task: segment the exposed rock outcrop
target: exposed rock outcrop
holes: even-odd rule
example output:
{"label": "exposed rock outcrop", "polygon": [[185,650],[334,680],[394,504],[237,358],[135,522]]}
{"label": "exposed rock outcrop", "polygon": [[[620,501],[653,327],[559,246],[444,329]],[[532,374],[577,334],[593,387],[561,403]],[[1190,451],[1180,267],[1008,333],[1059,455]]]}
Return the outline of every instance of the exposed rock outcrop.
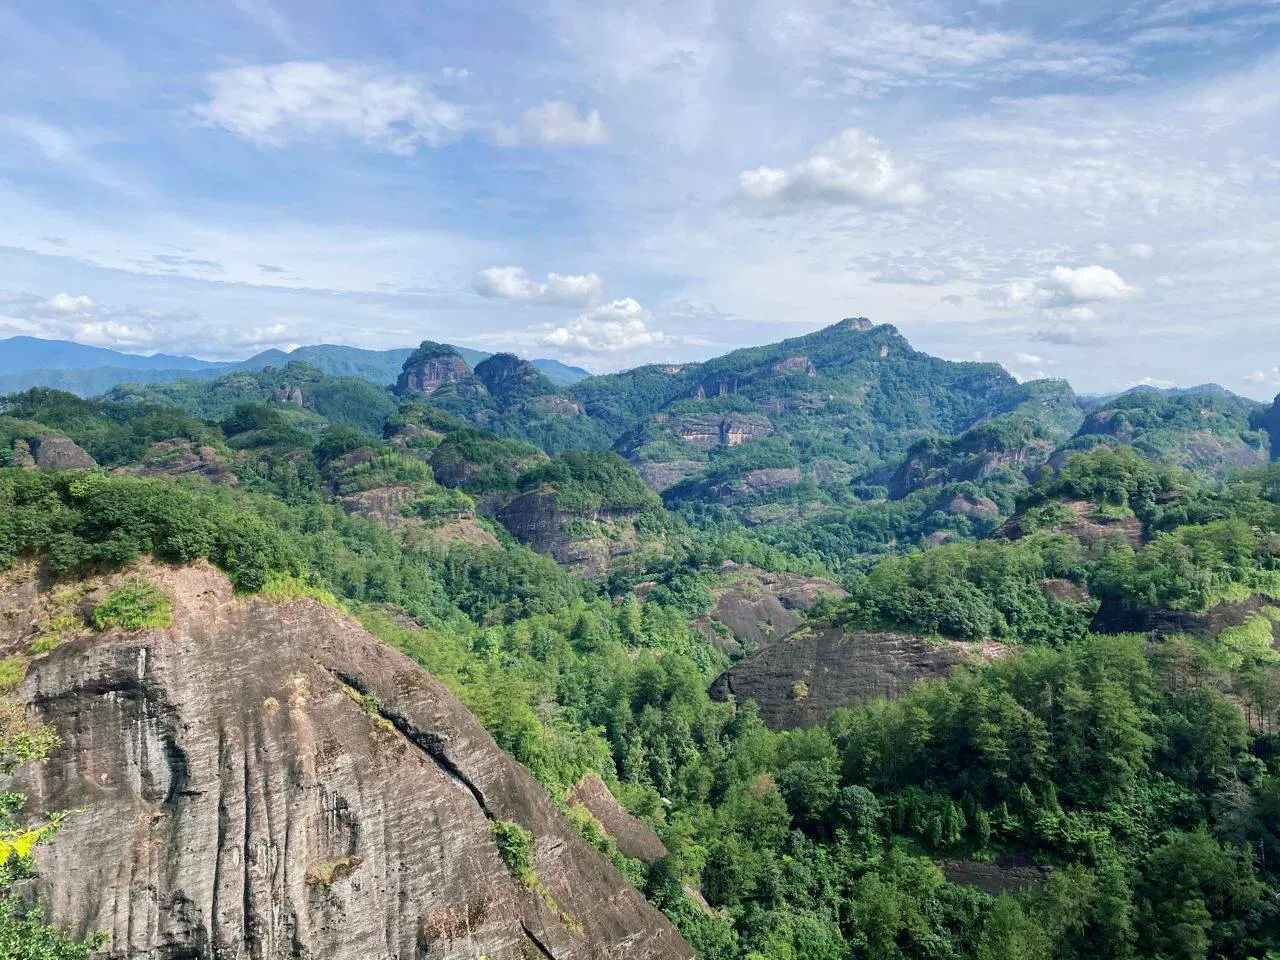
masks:
{"label": "exposed rock outcrop", "polygon": [[[1089,546],[1108,536],[1118,535],[1136,549],[1142,546],[1144,538],[1141,522],[1132,514],[1120,517],[1114,517],[1100,512],[1097,505],[1088,501],[1077,500],[1064,502],[1063,506],[1070,512],[1070,518],[1052,528]],[[1025,515],[1019,513],[993,531],[995,537],[1011,540],[1019,539],[1031,531],[1026,528]]]}
{"label": "exposed rock outcrop", "polygon": [[568,802],[572,805],[582,805],[616,843],[619,851],[625,855],[652,864],[668,854],[667,848],[647,824],[630,814],[612,794],[605,783],[597,774],[589,772],[569,791]]}
{"label": "exposed rock outcrop", "polygon": [[14,440],[12,449],[11,460],[13,467],[20,469],[32,470],[36,468],[36,460],[26,439],[19,438]]}
{"label": "exposed rock outcrop", "polygon": [[717,648],[732,655],[767,645],[789,634],[801,624],[801,611],[810,609],[822,596],[840,597],[847,596],[846,592],[832,581],[821,578],[772,573],[756,568],[729,564],[720,571],[724,584],[711,588],[716,603],[707,616],[696,619],[693,623]]}
{"label": "exposed rock outcrop", "polygon": [[[1163,610],[1132,610],[1111,599],[1102,602],[1091,624],[1092,631],[1106,633],[1152,633],[1164,635],[1186,634],[1203,639],[1215,637],[1227,629],[1240,626],[1262,613],[1266,607],[1275,605],[1274,601],[1255,594],[1238,601],[1222,603],[1203,612]],[[1280,638],[1280,626],[1273,625],[1273,632]]]}
{"label": "exposed rock outcrop", "polygon": [[145,453],[138,467],[138,473],[144,476],[202,476],[214,483],[227,486],[234,486],[239,482],[229,463],[221,457],[215,449],[209,446],[199,446],[189,439],[175,438],[153,443]]}
{"label": "exposed rock outcrop", "polygon": [[774,643],[740,661],[713,683],[709,691],[714,699],[756,700],[766,724],[777,730],[822,724],[836,708],[851,707],[879,696],[900,697],[921,681],[945,676],[962,663],[998,658],[1005,650],[998,644],[977,644],[954,642],[932,642],[909,634],[887,631],[844,630],[834,625],[818,625],[801,628],[780,642]]}
{"label": "exposed rock outcrop", "polygon": [[[34,809],[75,809],[53,844],[38,849],[38,892],[47,897],[54,920],[76,931],[104,930],[112,938],[105,957],[371,960],[375,958],[662,960],[693,955],[673,927],[576,833],[526,771],[505,755],[453,695],[406,657],[377,641],[340,612],[307,599],[284,603],[236,596],[225,577],[206,566],[148,572],[173,597],[174,627],[131,633],[112,631],[70,639],[33,662],[19,692],[65,741],[48,763],[26,768],[18,785]],[[494,820],[517,822],[533,834],[537,891],[514,879],[491,836]],[[38,618],[41,594],[30,579],[0,580],[0,609],[21,608],[20,626]],[[30,642],[16,627],[9,643]]]}
{"label": "exposed rock outcrop", "polygon": [[[639,511],[605,510],[582,512],[565,510],[557,506],[555,491],[538,489],[523,493],[499,509],[496,517],[516,539],[540,553],[547,554],[573,572],[594,576],[602,575],[608,570],[613,559],[636,550],[639,544],[634,529],[634,519]],[[585,525],[600,532],[589,534],[577,532],[574,527]],[[608,526],[612,535],[604,535],[601,525]]]}
{"label": "exposed rock outcrop", "polygon": [[[463,358],[451,347],[425,340],[406,361],[394,389],[400,394],[418,394],[431,395],[446,384],[471,380],[475,377]],[[476,391],[483,391],[483,386],[478,381],[475,385]]]}
{"label": "exposed rock outcrop", "polygon": [[87,452],[69,438],[58,434],[48,434],[40,438],[35,455],[35,461],[38,468],[52,470],[85,470],[96,469],[97,463]]}
{"label": "exposed rock outcrop", "polygon": [[997,896],[1002,893],[1014,894],[1041,885],[1048,880],[1051,871],[1024,856],[1007,856],[991,861],[980,861],[964,859],[944,860],[939,864],[948,881],[973,887],[991,896]]}

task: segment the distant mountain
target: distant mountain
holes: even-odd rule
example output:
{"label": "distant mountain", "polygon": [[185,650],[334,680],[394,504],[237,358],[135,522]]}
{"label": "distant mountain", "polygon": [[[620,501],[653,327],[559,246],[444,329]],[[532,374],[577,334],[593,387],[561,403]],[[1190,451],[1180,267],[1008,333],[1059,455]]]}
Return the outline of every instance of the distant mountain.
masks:
{"label": "distant mountain", "polygon": [[[269,366],[281,367],[292,361],[302,361],[331,376],[357,377],[379,385],[393,385],[412,348],[373,350],[330,344],[302,346],[288,352],[276,349],[264,351],[242,361],[209,361],[187,356],[160,354],[146,356],[66,341],[20,336],[0,340],[0,395],[39,386],[53,387],[86,397],[98,395],[122,383],[171,383],[187,378],[208,379],[232,370],[260,371]],[[591,376],[589,371],[547,358],[530,361],[556,386],[567,386]],[[492,354],[458,346],[457,352],[472,368]]]}
{"label": "distant mountain", "polygon": [[26,336],[17,336],[0,340],[0,375],[4,375],[39,370],[65,370],[110,367],[138,370],[194,370],[220,365],[186,356],[175,356],[164,354],[145,356],[62,340],[48,340]]}
{"label": "distant mountain", "polygon": [[532,365],[557,386],[570,386],[594,375],[584,368],[565,364],[558,360],[545,358],[531,360]]}
{"label": "distant mountain", "polygon": [[1238,395],[1212,383],[1198,388],[1166,389],[1138,387],[1091,407],[1080,429],[1055,460],[1062,461],[1068,452],[1088,450],[1097,445],[1127,444],[1133,446],[1150,459],[1190,469],[1201,474],[1214,474],[1225,468],[1255,467],[1268,461],[1273,442],[1260,418],[1265,415],[1266,405]]}

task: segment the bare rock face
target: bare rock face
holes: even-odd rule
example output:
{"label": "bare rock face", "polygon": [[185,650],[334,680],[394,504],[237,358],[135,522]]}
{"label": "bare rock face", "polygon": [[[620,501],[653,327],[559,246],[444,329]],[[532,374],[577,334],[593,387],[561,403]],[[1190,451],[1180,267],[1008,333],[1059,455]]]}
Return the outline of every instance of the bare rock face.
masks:
{"label": "bare rock face", "polygon": [[[557,506],[555,492],[545,490],[532,490],[518,496],[498,510],[496,517],[517,540],[539,553],[547,554],[572,572],[593,576],[605,574],[614,558],[633,552],[639,547],[633,524],[636,511],[614,510],[599,510],[588,512],[568,511]],[[582,535],[575,531],[574,524],[587,524],[602,532],[598,535]],[[612,535],[605,536],[601,525],[608,526]]]}
{"label": "bare rock face", "polygon": [[67,437],[55,434],[50,434],[41,438],[36,451],[35,461],[38,468],[52,470],[81,470],[96,469],[97,463],[88,453]]}
{"label": "bare rock face", "polygon": [[[46,765],[32,765],[17,784],[34,809],[75,809],[51,846],[39,848],[37,884],[56,921],[82,933],[101,929],[111,936],[106,958],[401,960],[420,958],[526,960],[530,958],[648,960],[693,956],[674,928],[570,827],[528,773],[500,750],[466,709],[436,680],[337,611],[307,599],[284,603],[236,596],[226,578],[208,566],[147,572],[173,598],[173,628],[82,635],[33,660],[19,692],[65,741]],[[491,837],[495,820],[518,822],[535,837],[532,865],[541,892],[514,880]],[[30,579],[0,581],[0,608],[20,607],[37,619],[43,594]]]}
{"label": "bare rock face", "polygon": [[900,697],[921,681],[946,676],[958,665],[984,658],[995,659],[1004,651],[998,644],[983,645],[955,642],[935,643],[906,633],[847,630],[831,625],[803,627],[784,640],[768,646],[742,660],[715,681],[709,691],[714,699],[756,700],[766,724],[777,730],[821,724],[837,708],[854,706],[879,696]]}
{"label": "bare rock face", "polygon": [[587,773],[579,783],[570,791],[568,800],[571,805],[582,805],[616,843],[619,851],[625,855],[651,864],[668,855],[667,848],[647,824],[630,814],[612,794],[602,779],[594,773]]}
{"label": "bare rock face", "polygon": [[[453,348],[425,340],[405,362],[395,388],[398,394],[418,394],[431,395],[446,384],[474,380],[474,376],[465,361]],[[483,386],[476,380],[475,389],[483,393]]]}
{"label": "bare rock face", "polygon": [[848,594],[834,582],[821,578],[771,573],[757,568],[726,565],[721,571],[724,583],[711,589],[716,603],[707,616],[692,622],[717,648],[731,655],[741,654],[743,650],[759,648],[783,638],[801,625],[801,612],[810,608],[823,596],[842,597]]}
{"label": "bare rock face", "polygon": [[948,881],[973,887],[991,896],[997,896],[1002,893],[1014,894],[1040,886],[1049,879],[1050,871],[1026,857],[1017,855],[1002,857],[993,861],[979,861],[963,859],[953,859],[941,861],[940,866]]}
{"label": "bare rock face", "polygon": [[175,476],[198,475],[220,485],[233,486],[239,482],[230,465],[210,446],[198,446],[191,440],[180,438],[154,442],[145,453],[138,468],[138,473],[144,476]]}
{"label": "bare rock face", "polygon": [[[1131,610],[1111,598],[1107,598],[1100,605],[1090,626],[1091,630],[1102,633],[1150,633],[1165,636],[1184,634],[1202,639],[1212,639],[1227,629],[1241,626],[1251,619],[1263,614],[1266,607],[1274,605],[1273,600],[1255,593],[1241,600],[1222,603],[1202,612],[1163,610]],[[1280,625],[1272,624],[1273,633],[1280,644]]]}
{"label": "bare rock face", "polygon": [[36,461],[26,440],[18,437],[13,444],[11,458],[12,465],[16,468],[21,469],[32,470],[36,468]]}
{"label": "bare rock face", "polygon": [[[1135,549],[1141,548],[1145,541],[1141,523],[1136,516],[1130,515],[1120,518],[1109,517],[1099,512],[1098,505],[1088,501],[1076,500],[1062,503],[1074,518],[1054,527],[1059,531],[1089,546],[1109,536],[1119,536]],[[993,531],[996,537],[1011,540],[1019,539],[1031,531],[1024,529],[1023,515],[1016,515]]]}

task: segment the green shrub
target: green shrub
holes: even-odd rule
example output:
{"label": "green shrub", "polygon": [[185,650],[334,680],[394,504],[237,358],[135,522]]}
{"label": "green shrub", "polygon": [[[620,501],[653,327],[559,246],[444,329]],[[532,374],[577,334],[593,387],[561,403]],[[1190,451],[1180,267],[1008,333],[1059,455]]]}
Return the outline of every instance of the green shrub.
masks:
{"label": "green shrub", "polygon": [[493,838],[499,849],[499,853],[513,876],[527,886],[531,886],[534,879],[532,867],[533,837],[531,833],[516,823],[509,821],[494,821],[492,828]]}
{"label": "green shrub", "polygon": [[92,621],[95,629],[104,630],[114,627],[130,631],[153,628],[164,628],[172,625],[172,608],[170,599],[155,585],[141,578],[137,578],[113,590],[93,612]]}

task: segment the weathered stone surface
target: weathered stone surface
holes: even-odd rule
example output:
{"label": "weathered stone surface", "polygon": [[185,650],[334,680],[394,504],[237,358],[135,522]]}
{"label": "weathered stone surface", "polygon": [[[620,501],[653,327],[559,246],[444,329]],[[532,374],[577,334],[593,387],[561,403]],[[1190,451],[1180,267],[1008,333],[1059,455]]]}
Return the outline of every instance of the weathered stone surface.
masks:
{"label": "weathered stone surface", "polygon": [[[1094,617],[1090,628],[1096,632],[1111,633],[1152,633],[1164,635],[1186,634],[1204,639],[1215,637],[1224,630],[1242,625],[1250,619],[1263,613],[1265,607],[1274,605],[1274,601],[1259,595],[1252,595],[1239,601],[1223,603],[1202,612],[1162,610],[1132,610],[1109,598],[1103,601]],[[1280,631],[1280,626],[1273,625],[1273,632]]]}
{"label": "weathered stone surface", "polygon": [[[497,518],[515,538],[537,552],[547,554],[573,572],[596,576],[606,572],[614,558],[636,551],[638,544],[633,525],[636,511],[615,511],[603,510],[587,512],[567,511],[557,507],[555,492],[546,490],[531,490],[515,498],[497,511]],[[615,537],[598,536],[585,539],[576,538],[566,531],[566,525],[575,520],[613,525]]]}
{"label": "weathered stone surface", "polygon": [[[415,362],[412,357],[406,364],[396,384],[396,392],[403,394],[419,393],[430,396],[447,383],[459,382],[471,379],[473,375],[463,358],[456,354],[438,356]],[[483,387],[477,382],[476,389],[482,391]]]}
{"label": "weathered stone surface", "polygon": [[947,503],[945,510],[953,514],[980,520],[991,520],[998,519],[1000,515],[1000,508],[994,501],[984,495],[971,493],[957,496]]}
{"label": "weathered stone surface", "polygon": [[948,881],[973,887],[993,897],[1003,893],[1017,893],[1040,885],[1047,881],[1050,871],[1046,867],[1036,864],[1024,856],[1006,856],[993,861],[980,861],[960,859],[944,860],[939,864]]}
{"label": "weathered stone surface", "polygon": [[695,460],[676,460],[667,462],[653,461],[640,461],[633,464],[637,472],[648,486],[655,491],[660,493],[707,465],[703,462]]}
{"label": "weathered stone surface", "polygon": [[40,469],[59,470],[78,470],[95,469],[98,465],[91,456],[69,438],[58,434],[50,434],[40,438],[35,457],[36,464]]}
{"label": "weathered stone surface", "polygon": [[31,470],[36,468],[36,461],[26,440],[19,438],[14,440],[12,450],[12,464],[15,468]]}
{"label": "weathered stone surface", "polygon": [[711,589],[716,603],[709,614],[693,621],[693,625],[706,635],[710,642],[724,652],[734,655],[775,642],[795,630],[801,623],[801,611],[808,610],[823,596],[842,597],[848,594],[832,581],[821,578],[772,573],[756,568],[728,564],[719,571],[725,582]]}
{"label": "weathered stone surface", "polygon": [[[1118,535],[1137,550],[1145,541],[1140,520],[1131,515],[1118,519],[1097,515],[1098,506],[1090,501],[1077,500],[1063,502],[1075,518],[1054,528],[1088,546],[1108,536]],[[1026,535],[1022,515],[1015,515],[995,530],[992,536],[1009,540],[1016,540]]]}
{"label": "weathered stone surface", "polygon": [[620,852],[627,856],[652,864],[668,854],[667,848],[647,824],[630,814],[612,794],[602,779],[590,771],[570,791],[568,799],[571,805],[581,805],[598,821],[605,832],[614,839]]}
{"label": "weathered stone surface", "polygon": [[[451,693],[407,658],[377,641],[344,615],[307,599],[286,603],[236,596],[226,578],[206,565],[149,574],[174,598],[174,627],[128,634],[117,630],[68,641],[33,662],[19,692],[65,741],[48,764],[26,767],[18,784],[34,809],[75,809],[53,844],[38,850],[38,892],[48,898],[54,920],[76,931],[104,930],[112,937],[106,958],[402,960],[421,958],[524,960],[531,958],[654,960],[692,955],[673,927],[573,830],[525,770],[505,755]],[[536,892],[513,880],[490,835],[494,819],[519,822],[535,836],[533,870],[565,920]],[[38,605],[31,580],[0,581],[0,609]]]}
{"label": "weathered stone surface", "polygon": [[821,724],[836,708],[851,707],[879,696],[899,697],[923,680],[945,676],[959,664],[998,657],[1004,652],[1000,645],[929,641],[906,633],[846,630],[830,625],[806,626],[738,662],[711,685],[710,692],[714,699],[756,700],[766,724],[777,730]]}
{"label": "weathered stone surface", "polygon": [[136,471],[143,476],[181,476],[198,475],[220,485],[233,486],[239,482],[229,463],[220,456],[214,448],[207,446],[198,446],[192,441],[181,437],[153,443],[145,453]]}

